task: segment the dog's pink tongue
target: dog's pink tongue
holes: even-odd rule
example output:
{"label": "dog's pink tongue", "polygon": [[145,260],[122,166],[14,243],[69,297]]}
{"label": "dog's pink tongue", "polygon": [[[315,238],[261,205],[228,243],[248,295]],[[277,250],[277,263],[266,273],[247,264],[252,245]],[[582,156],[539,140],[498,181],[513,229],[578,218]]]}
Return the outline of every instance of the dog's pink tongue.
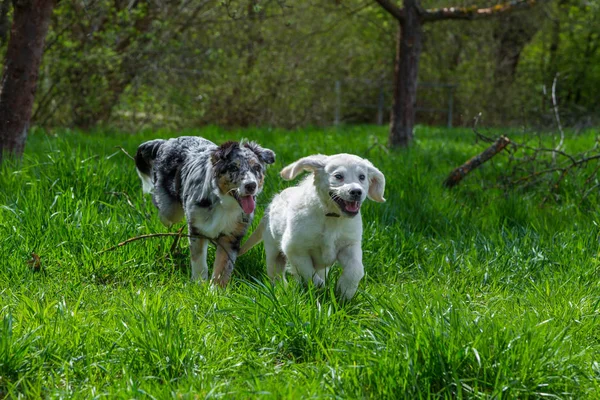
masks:
{"label": "dog's pink tongue", "polygon": [[254,196],[244,196],[240,198],[240,202],[243,210],[245,214],[251,214],[255,209],[255,201],[253,197]]}
{"label": "dog's pink tongue", "polygon": [[355,201],[356,202],[350,202],[346,201],[345,203],[346,209],[347,211],[354,212],[358,212],[360,208],[360,203]]}

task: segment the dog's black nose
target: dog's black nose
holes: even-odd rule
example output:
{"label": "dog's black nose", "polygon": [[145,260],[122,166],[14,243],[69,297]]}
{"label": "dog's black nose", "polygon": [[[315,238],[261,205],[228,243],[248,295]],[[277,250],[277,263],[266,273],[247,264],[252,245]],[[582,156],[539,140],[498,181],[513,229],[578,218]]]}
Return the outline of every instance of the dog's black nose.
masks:
{"label": "dog's black nose", "polygon": [[256,190],[257,184],[254,182],[250,182],[252,183],[245,184],[245,188],[247,192],[254,192],[255,188]]}
{"label": "dog's black nose", "polygon": [[362,190],[360,189],[353,189],[349,191],[350,196],[359,197],[362,195]]}

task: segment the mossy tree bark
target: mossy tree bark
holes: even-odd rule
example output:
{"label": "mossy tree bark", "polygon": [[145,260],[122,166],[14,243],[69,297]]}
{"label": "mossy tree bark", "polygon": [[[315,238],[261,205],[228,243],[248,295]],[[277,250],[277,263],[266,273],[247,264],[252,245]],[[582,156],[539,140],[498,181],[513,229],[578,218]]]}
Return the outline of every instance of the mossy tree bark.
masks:
{"label": "mossy tree bark", "polygon": [[37,84],[39,68],[42,58],[45,39],[51,19],[52,12],[56,4],[56,0],[13,0],[13,21],[5,59],[3,76],[0,91],[0,162],[4,154],[20,157],[23,153],[28,132]]}

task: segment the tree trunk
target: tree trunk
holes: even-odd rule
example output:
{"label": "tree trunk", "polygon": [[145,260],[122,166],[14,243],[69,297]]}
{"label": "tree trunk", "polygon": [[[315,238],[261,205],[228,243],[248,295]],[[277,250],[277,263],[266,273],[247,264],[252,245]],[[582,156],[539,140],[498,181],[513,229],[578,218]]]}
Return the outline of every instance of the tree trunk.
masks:
{"label": "tree trunk", "polygon": [[419,60],[422,51],[423,33],[423,23],[446,20],[472,20],[486,18],[504,14],[518,10],[531,8],[537,2],[530,0],[512,0],[486,8],[461,7],[438,8],[427,10],[423,9],[420,4],[420,0],[403,0],[404,8],[397,7],[395,0],[375,0],[378,4],[398,21],[400,25],[395,64],[394,87],[394,95],[391,116],[389,143],[390,147],[406,146],[412,141],[416,107],[416,95]]}
{"label": "tree trunk", "polygon": [[389,142],[390,147],[407,146],[412,141],[415,118],[416,96],[419,61],[422,50],[423,31],[422,22],[419,15],[417,0],[404,0],[404,17],[400,22],[398,35],[394,77],[394,88],[390,127]]}
{"label": "tree trunk", "polygon": [[521,54],[525,47],[533,38],[539,29],[539,25],[531,23],[533,19],[530,15],[522,14],[509,14],[506,17],[499,19],[494,30],[494,38],[499,42],[499,46],[496,56],[496,62],[494,74],[494,84],[496,91],[501,91],[505,92],[515,81],[517,69]]}
{"label": "tree trunk", "polygon": [[0,162],[4,153],[20,156],[23,152],[28,131],[37,83],[39,68],[42,59],[44,43],[55,4],[55,0],[19,0],[14,2],[14,10],[12,27],[5,60],[5,65],[0,92]]}

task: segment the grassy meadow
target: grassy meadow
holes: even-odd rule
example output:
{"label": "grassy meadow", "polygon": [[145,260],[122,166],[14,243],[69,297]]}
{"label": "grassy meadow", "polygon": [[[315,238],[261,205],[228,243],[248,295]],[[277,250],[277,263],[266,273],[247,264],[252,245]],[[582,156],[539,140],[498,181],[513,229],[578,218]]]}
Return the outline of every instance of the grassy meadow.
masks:
{"label": "grassy meadow", "polygon": [[[183,132],[148,132],[132,135],[114,132],[77,133],[60,130],[50,136],[38,130],[30,135],[24,159],[19,164],[5,162],[0,169],[0,398],[278,398],[590,398],[600,398],[600,266],[598,197],[593,195],[582,205],[574,195],[581,181],[568,179],[562,187],[559,201],[540,205],[545,193],[539,188],[507,194],[482,184],[493,179],[499,170],[487,164],[467,177],[457,188],[448,191],[440,185],[450,171],[481,150],[470,131],[417,127],[415,144],[410,149],[388,153],[375,143],[385,143],[386,128],[365,126],[334,129],[288,131],[260,129],[229,131],[213,128]],[[367,202],[363,208],[363,247],[366,275],[354,300],[340,305],[333,294],[336,274],[325,290],[306,289],[292,281],[288,287],[272,286],[266,279],[262,246],[239,258],[231,283],[225,291],[190,282],[188,243],[181,244],[180,254],[170,255],[171,237],[137,241],[110,252],[98,253],[132,236],[169,231],[161,225],[149,197],[143,195],[133,162],[114,146],[122,146],[133,155],[138,144],[151,138],[182,134],[200,135],[217,142],[248,137],[277,152],[258,204],[255,225],[272,195],[291,184],[278,178],[279,169],[306,154],[349,152],[368,158],[387,176],[386,204]],[[595,131],[566,140],[567,151],[593,146]],[[215,252],[209,250],[209,266]]]}

